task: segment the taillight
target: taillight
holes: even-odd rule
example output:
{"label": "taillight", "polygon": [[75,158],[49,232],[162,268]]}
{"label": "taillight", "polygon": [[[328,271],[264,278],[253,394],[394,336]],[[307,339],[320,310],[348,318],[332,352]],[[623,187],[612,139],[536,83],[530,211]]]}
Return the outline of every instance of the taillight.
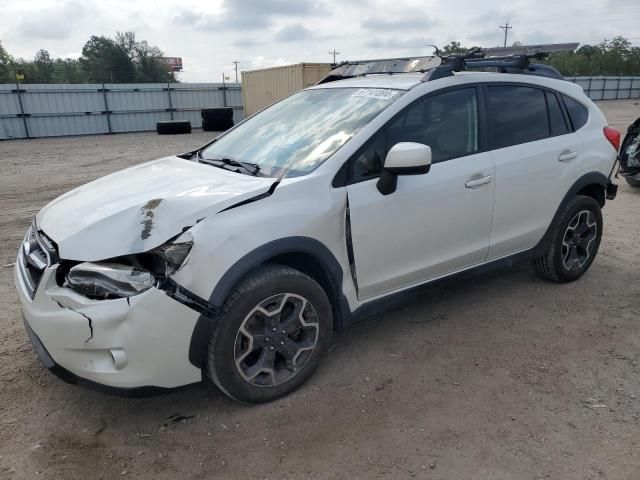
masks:
{"label": "taillight", "polygon": [[607,126],[602,129],[604,134],[604,135],[617,152],[620,146],[620,133],[617,129]]}

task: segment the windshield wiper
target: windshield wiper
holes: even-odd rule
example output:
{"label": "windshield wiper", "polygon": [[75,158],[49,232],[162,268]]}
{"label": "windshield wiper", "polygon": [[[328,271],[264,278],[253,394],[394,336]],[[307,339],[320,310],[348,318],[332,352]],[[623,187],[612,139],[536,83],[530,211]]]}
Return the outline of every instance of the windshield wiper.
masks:
{"label": "windshield wiper", "polygon": [[242,169],[251,175],[256,176],[260,170],[260,166],[256,164],[247,162],[239,161],[234,159],[228,158],[220,158],[208,159],[202,158],[200,154],[198,154],[200,163],[204,163],[222,168],[233,167],[238,167]]}

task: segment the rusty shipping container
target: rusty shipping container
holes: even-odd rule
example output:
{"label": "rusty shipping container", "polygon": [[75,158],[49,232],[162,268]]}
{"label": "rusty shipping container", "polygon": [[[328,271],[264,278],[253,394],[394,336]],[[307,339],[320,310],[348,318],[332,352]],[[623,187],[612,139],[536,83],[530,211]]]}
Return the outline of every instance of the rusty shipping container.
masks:
{"label": "rusty shipping container", "polygon": [[329,63],[301,63],[297,64],[242,72],[243,101],[245,117],[250,115],[295,92],[313,85],[329,74],[331,67]]}

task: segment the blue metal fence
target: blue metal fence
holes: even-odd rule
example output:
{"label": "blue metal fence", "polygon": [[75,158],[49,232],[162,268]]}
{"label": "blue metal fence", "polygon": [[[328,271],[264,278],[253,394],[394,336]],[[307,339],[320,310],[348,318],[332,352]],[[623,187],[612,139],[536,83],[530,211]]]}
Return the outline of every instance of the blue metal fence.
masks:
{"label": "blue metal fence", "polygon": [[635,99],[640,98],[640,76],[579,76],[577,77],[566,77],[566,79],[581,86],[589,98],[593,100]]}
{"label": "blue metal fence", "polygon": [[[244,119],[241,84],[203,83],[181,83],[177,84],[28,84],[22,85],[0,84],[0,140],[4,139],[146,131],[154,130],[157,121],[168,120],[190,120],[194,128],[201,127],[200,109],[228,106],[234,108],[234,122]],[[581,76],[565,78],[581,86],[592,100],[630,99],[640,98],[640,77],[620,76],[595,77]]]}
{"label": "blue metal fence", "polygon": [[201,127],[200,108],[233,107],[235,123],[243,119],[242,92],[240,84],[204,83],[181,83],[177,84],[50,84],[0,84],[0,139],[25,138],[90,134],[103,134],[154,130],[158,120],[190,120],[193,127]]}

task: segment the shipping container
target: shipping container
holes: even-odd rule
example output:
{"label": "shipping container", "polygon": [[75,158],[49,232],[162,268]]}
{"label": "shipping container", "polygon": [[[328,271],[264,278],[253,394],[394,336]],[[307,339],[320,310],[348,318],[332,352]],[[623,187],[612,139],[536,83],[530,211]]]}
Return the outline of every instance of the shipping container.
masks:
{"label": "shipping container", "polygon": [[301,63],[297,64],[242,72],[242,85],[244,109],[245,116],[249,116],[279,100],[295,92],[314,85],[328,74],[331,69],[331,63]]}

